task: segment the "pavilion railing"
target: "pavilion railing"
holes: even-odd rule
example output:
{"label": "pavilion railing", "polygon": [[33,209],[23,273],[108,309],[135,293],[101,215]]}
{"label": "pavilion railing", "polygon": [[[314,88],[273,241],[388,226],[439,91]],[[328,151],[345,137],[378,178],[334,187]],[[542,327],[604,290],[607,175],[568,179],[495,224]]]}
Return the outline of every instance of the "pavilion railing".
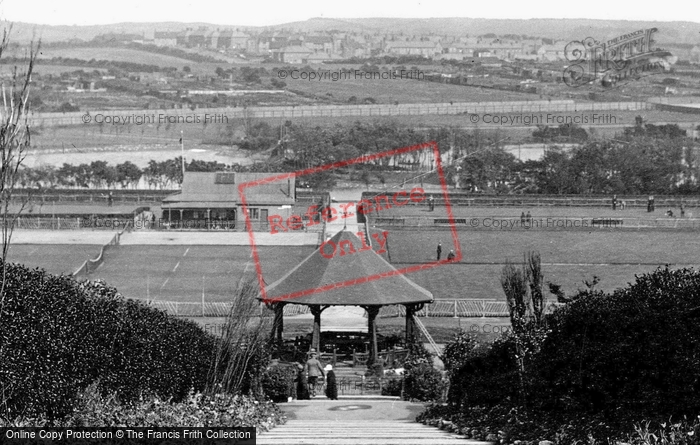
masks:
{"label": "pavilion railing", "polygon": [[[431,304],[427,305],[415,315],[419,317],[447,317],[462,318],[485,317],[509,317],[509,311],[505,301],[477,299],[452,299],[450,300],[436,300]],[[158,300],[148,302],[153,307],[166,311],[172,315],[186,317],[226,317],[230,314],[231,303],[223,302],[179,302]],[[401,305],[383,306],[379,313],[379,318],[405,317],[405,307]],[[284,308],[284,316],[291,316],[311,313],[308,306],[292,304],[286,304]],[[545,308],[545,312],[550,312],[563,304],[548,302]]]}

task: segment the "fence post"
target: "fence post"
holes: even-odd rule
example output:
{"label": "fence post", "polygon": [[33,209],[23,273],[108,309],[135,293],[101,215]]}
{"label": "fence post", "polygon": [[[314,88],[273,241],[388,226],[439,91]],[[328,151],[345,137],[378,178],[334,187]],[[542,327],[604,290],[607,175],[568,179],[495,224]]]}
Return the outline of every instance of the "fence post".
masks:
{"label": "fence post", "polygon": [[481,300],[482,306],[482,318],[485,318],[485,308],[486,304],[485,300]]}
{"label": "fence post", "polygon": [[454,303],[454,318],[458,318],[457,311],[457,301],[455,298]]}
{"label": "fence post", "polygon": [[429,317],[429,313],[428,304],[427,304],[423,307],[425,307],[425,316],[426,318]]}

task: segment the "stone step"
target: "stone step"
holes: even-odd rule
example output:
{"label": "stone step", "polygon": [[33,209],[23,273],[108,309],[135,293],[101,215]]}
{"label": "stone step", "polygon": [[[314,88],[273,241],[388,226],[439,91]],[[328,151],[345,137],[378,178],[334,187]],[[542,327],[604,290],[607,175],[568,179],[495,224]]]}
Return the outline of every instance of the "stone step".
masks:
{"label": "stone step", "polygon": [[440,445],[450,445],[458,443],[462,445],[489,445],[493,442],[467,440],[462,436],[454,434],[432,427],[409,421],[330,421],[290,420],[285,425],[281,425],[257,437],[256,443],[262,445],[288,444],[293,445],[318,445],[331,443],[341,445],[419,445],[429,444]]}

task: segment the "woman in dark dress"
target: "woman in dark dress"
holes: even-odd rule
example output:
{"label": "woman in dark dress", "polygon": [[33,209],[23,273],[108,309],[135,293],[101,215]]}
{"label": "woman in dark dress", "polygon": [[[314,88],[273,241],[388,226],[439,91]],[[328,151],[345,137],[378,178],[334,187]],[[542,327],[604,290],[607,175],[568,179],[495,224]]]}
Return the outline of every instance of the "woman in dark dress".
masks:
{"label": "woman in dark dress", "polygon": [[304,370],[304,366],[298,363],[298,371],[296,379],[296,390],[297,400],[309,400],[310,398],[307,382],[305,376]]}
{"label": "woman in dark dress", "polygon": [[326,374],[326,395],[328,399],[334,400],[338,400],[338,395],[336,379],[335,373],[332,369],[332,365],[328,364],[325,368]]}

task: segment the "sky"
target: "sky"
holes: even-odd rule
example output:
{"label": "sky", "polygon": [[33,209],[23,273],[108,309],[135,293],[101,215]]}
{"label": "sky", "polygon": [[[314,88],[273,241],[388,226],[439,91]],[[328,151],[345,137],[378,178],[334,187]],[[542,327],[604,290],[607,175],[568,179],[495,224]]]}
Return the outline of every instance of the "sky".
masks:
{"label": "sky", "polygon": [[51,25],[96,25],[126,22],[203,22],[222,25],[255,26],[266,26],[305,20],[313,17],[338,18],[392,17],[401,18],[458,17],[506,19],[549,18],[574,18],[632,20],[687,21],[700,22],[700,0],[666,0],[659,2],[592,0],[575,1],[559,0],[534,1],[518,0],[430,0],[426,1],[404,0],[313,0],[309,1],[273,0],[172,0],[168,1],[140,0],[0,0],[0,19],[11,21]]}

